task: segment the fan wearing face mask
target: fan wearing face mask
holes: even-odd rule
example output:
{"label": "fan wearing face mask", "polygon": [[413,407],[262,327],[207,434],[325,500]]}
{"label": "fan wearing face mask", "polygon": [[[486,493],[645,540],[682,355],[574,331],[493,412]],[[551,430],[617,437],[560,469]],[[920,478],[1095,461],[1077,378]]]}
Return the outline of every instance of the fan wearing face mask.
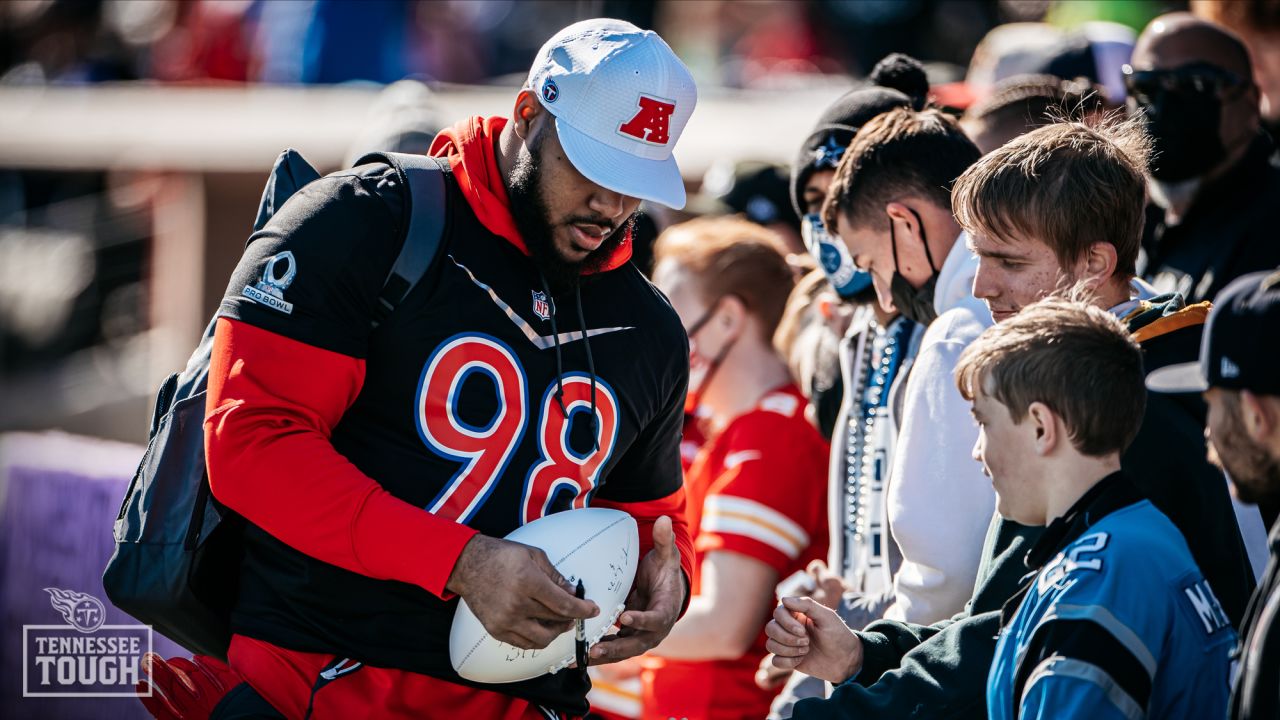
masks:
{"label": "fan wearing face mask", "polygon": [[822,210],[824,226],[838,237],[856,266],[869,272],[880,305],[926,326],[899,400],[891,402],[897,429],[884,492],[885,519],[902,559],[893,576],[892,597],[883,617],[926,625],[959,611],[971,593],[994,500],[988,481],[966,463],[976,432],[950,375],[962,349],[993,321],[989,312],[970,292],[977,265],[951,212],[951,185],[980,156],[977,147],[963,134],[955,120],[935,109],[896,108],[871,119],[858,131],[837,169]]}
{"label": "fan wearing face mask", "polygon": [[1139,37],[1130,63],[1124,70],[1130,112],[1141,113],[1155,148],[1148,188],[1151,202],[1143,243],[1147,262],[1139,270],[1162,292],[1179,292],[1191,303],[1209,300],[1235,277],[1280,265],[1280,244],[1273,239],[1280,217],[1280,169],[1274,165],[1274,145],[1260,123],[1259,93],[1247,49],[1238,36],[1225,28],[1183,12],[1155,17]]}
{"label": "fan wearing face mask", "polygon": [[[829,286],[852,313],[847,330],[835,340],[842,389],[831,433],[832,448],[828,480],[828,517],[831,545],[826,559],[809,567],[809,581],[815,598],[838,611],[848,625],[860,627],[881,617],[892,599],[892,573],[900,559],[884,521],[884,487],[898,422],[894,412],[895,399],[901,400],[907,374],[925,327],[895,311],[886,311],[877,302],[869,273],[857,268],[843,243],[825,228],[820,213],[841,158],[858,130],[875,117],[894,108],[912,107],[913,98],[892,88],[869,86],[846,93],[827,108],[802,146],[792,166],[792,200],[802,218],[802,238]],[[761,687],[775,688],[786,683],[771,709],[771,717],[787,718],[796,699],[824,695],[827,689],[822,681],[776,669],[767,659],[756,678]],[[895,55],[897,66],[917,69],[919,81],[928,84],[916,61]]]}

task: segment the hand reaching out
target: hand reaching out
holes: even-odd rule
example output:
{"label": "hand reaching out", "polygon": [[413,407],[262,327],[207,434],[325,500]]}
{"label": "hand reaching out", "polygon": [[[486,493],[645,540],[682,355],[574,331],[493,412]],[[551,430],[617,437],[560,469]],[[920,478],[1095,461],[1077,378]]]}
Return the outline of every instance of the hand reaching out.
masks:
{"label": "hand reaching out", "polygon": [[762,660],[754,677],[755,684],[762,690],[771,691],[777,691],[785,685],[793,672],[789,669],[783,669],[774,665],[773,661],[774,655],[768,654]]}
{"label": "hand reaching out", "polygon": [[798,671],[837,684],[845,681],[861,670],[863,649],[861,641],[834,611],[810,598],[784,597],[773,618],[766,627],[767,650],[774,654],[773,664],[778,668]]}
{"label": "hand reaching out", "polygon": [[846,589],[843,579],[838,575],[832,572],[822,560],[814,560],[808,566],[806,570],[813,580],[814,588],[811,598],[830,609],[838,609],[842,597]]}

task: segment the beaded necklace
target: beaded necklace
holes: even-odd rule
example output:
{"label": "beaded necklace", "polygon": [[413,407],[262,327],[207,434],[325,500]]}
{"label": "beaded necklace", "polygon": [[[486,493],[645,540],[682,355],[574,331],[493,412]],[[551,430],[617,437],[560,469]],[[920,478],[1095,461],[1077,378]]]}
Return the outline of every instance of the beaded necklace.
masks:
{"label": "beaded necklace", "polygon": [[[899,369],[915,323],[907,318],[900,318],[890,324],[889,331],[875,325],[874,334],[863,343],[856,381],[849,389],[855,392],[861,390],[861,400],[848,418],[845,454],[844,520],[846,544],[851,550],[875,540],[871,555],[880,556],[879,538],[871,538],[874,496],[882,491],[887,459],[884,455],[883,429],[878,426],[888,420],[888,406],[891,386]],[[853,553],[845,553],[845,564],[861,562]]]}

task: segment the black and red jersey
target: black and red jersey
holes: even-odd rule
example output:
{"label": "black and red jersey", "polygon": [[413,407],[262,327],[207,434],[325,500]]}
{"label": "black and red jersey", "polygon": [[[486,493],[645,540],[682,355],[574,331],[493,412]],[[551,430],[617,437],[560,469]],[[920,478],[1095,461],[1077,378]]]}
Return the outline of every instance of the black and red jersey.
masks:
{"label": "black and red jersey", "polygon": [[[680,435],[688,369],[686,333],[666,299],[628,262],[582,278],[579,291],[551,297],[522,245],[491,230],[476,212],[475,177],[446,175],[448,219],[438,260],[390,318],[374,328],[377,298],[398,251],[406,192],[388,165],[366,165],[315,181],[289,200],[247,248],[222,301],[211,372],[207,441],[211,486],[216,498],[247,517],[246,551],[233,623],[234,632],[295,651],[349,656],[370,666],[406,670],[460,683],[448,660],[448,635],[456,602],[443,588],[458,554],[474,531],[499,537],[544,514],[586,505],[621,507],[638,516],[645,542],[655,517],[681,509]],[[576,714],[585,711],[586,674],[563,672],[514,685],[484,687]],[[692,554],[681,518],[677,534],[686,568]]]}

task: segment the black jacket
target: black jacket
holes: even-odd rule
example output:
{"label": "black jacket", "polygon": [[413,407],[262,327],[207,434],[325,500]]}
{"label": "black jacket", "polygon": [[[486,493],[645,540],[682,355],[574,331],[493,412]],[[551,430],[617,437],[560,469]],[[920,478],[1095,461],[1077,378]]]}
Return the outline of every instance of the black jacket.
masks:
{"label": "black jacket", "polygon": [[[1228,484],[1221,470],[1207,461],[1204,433],[1207,409],[1199,394],[1148,393],[1146,410],[1140,431],[1122,458],[1122,466],[1141,492],[1182,531],[1194,558],[1236,629],[1241,626],[1249,600],[1256,583],[1231,502]],[[1164,366],[1198,360],[1207,302],[1185,307],[1179,295],[1164,295],[1144,304],[1144,308],[1125,320],[1142,347],[1145,371],[1149,373]]]}
{"label": "black jacket", "polygon": [[1274,147],[1268,135],[1260,134],[1242,159],[1225,175],[1201,189],[1181,223],[1175,226],[1166,226],[1162,209],[1150,205],[1143,244],[1147,259],[1140,272],[1162,292],[1179,292],[1191,303],[1210,300],[1233,279],[1251,272],[1271,269],[1280,266],[1280,239],[1275,232],[1280,223],[1280,171],[1271,161]]}
{"label": "black jacket", "polygon": [[[963,611],[947,621],[925,626],[886,620],[873,623],[859,633],[864,649],[864,668],[851,680],[836,688],[831,698],[803,700],[796,704],[792,718],[932,718],[986,718],[985,688],[1000,626],[1001,607],[1018,591],[1028,571],[1024,559],[1044,530],[996,518],[989,530],[973,595]],[[1223,475],[1206,460],[1203,433],[1205,408],[1197,396],[1159,396],[1149,392],[1145,417],[1137,438],[1122,458],[1122,466],[1137,488],[1176,524],[1188,541],[1194,557],[1233,624],[1239,628],[1254,582]],[[1180,297],[1171,294],[1144,303],[1125,319],[1143,349],[1145,370],[1196,359],[1208,304],[1186,307]]]}

